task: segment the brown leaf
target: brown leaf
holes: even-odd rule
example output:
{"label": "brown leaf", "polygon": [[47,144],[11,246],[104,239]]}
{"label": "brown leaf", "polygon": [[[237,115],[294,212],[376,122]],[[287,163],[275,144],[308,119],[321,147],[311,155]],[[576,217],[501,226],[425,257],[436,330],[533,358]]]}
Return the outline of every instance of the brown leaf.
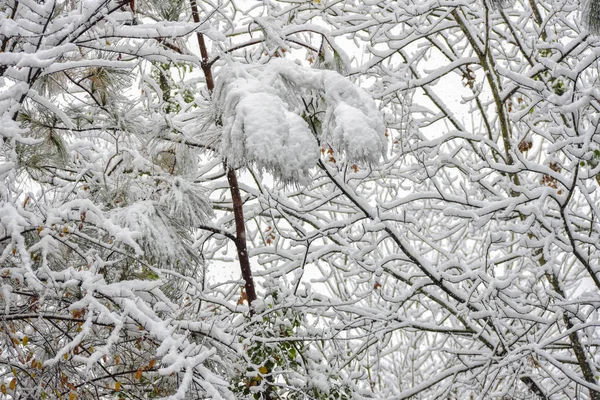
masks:
{"label": "brown leaf", "polygon": [[241,305],[245,302],[243,301],[247,301],[247,297],[246,292],[242,289],[241,295],[237,303],[239,305]]}
{"label": "brown leaf", "polygon": [[521,153],[525,152],[531,149],[533,145],[531,141],[527,140],[525,140],[520,143],[518,148]]}

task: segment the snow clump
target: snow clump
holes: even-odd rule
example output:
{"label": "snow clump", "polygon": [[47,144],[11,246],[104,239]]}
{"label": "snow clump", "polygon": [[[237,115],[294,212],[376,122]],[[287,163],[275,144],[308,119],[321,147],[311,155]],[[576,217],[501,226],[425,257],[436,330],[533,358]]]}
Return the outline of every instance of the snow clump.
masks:
{"label": "snow clump", "polygon": [[[385,151],[384,122],[374,101],[367,93],[336,72],[327,70],[315,70],[284,59],[275,59],[264,65],[252,66],[233,63],[220,71],[214,94],[215,114],[222,125],[221,154],[226,163],[235,168],[253,164],[270,172],[279,179],[288,182],[299,182],[305,179],[309,170],[318,162],[320,145],[328,145],[344,154],[350,162],[376,162]],[[318,108],[318,123],[308,126],[306,102],[314,101]]]}

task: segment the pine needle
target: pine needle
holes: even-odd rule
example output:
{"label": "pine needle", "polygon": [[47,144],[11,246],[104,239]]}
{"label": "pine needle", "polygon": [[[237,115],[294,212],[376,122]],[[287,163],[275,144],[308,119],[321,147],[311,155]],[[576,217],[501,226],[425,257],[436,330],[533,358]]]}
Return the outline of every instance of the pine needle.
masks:
{"label": "pine needle", "polygon": [[484,0],[487,1],[493,8],[500,9],[504,8],[511,4],[511,0]]}
{"label": "pine needle", "polygon": [[584,4],[583,11],[582,9],[583,17],[583,21],[585,25],[589,30],[593,34],[600,34],[600,0],[588,0]]}

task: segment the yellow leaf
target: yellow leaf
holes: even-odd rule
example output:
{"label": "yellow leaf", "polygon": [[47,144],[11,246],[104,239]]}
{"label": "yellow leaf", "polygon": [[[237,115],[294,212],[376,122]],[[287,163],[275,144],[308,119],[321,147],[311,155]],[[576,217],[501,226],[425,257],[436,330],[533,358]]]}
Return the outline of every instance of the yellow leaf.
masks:
{"label": "yellow leaf", "polygon": [[63,357],[64,357],[65,360],[68,360],[69,356],[68,357],[68,353],[65,353]]}
{"label": "yellow leaf", "polygon": [[1,390],[2,394],[6,395],[7,393],[7,389],[5,384],[2,384],[0,387],[0,392]]}
{"label": "yellow leaf", "polygon": [[265,366],[263,366],[259,368],[259,372],[262,374],[267,374],[268,372],[268,368]]}
{"label": "yellow leaf", "polygon": [[17,381],[17,379],[15,378],[13,378],[10,383],[9,385],[10,389],[14,391],[16,387]]}
{"label": "yellow leaf", "polygon": [[120,359],[119,355],[116,355],[115,358],[115,364],[118,365],[119,365],[120,361]]}
{"label": "yellow leaf", "polygon": [[152,369],[156,362],[156,359],[154,359],[150,361],[148,365],[148,369]]}
{"label": "yellow leaf", "polygon": [[120,390],[121,384],[118,380],[115,384],[115,391],[119,392],[118,391]]}
{"label": "yellow leaf", "polygon": [[28,344],[28,340],[29,340],[27,336],[25,336],[22,341],[23,346],[26,346]]}
{"label": "yellow leaf", "polygon": [[140,380],[142,377],[143,369],[141,367],[136,371],[135,375],[135,379],[137,380]]}
{"label": "yellow leaf", "polygon": [[77,398],[77,396],[75,392],[70,392],[69,396],[69,400],[76,400]]}

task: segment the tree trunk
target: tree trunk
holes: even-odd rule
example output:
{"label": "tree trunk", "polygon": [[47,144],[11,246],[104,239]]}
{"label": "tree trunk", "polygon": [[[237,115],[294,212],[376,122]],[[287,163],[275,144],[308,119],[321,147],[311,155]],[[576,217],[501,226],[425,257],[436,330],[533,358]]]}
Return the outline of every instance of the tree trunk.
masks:
{"label": "tree trunk", "polygon": [[[246,242],[245,221],[244,222],[243,206],[240,191],[235,171],[225,164],[224,167],[226,171],[232,199],[235,225],[236,229],[235,243],[239,261],[242,276],[245,282],[245,290],[246,296],[250,309],[251,316],[253,312],[251,307],[252,303],[256,298],[256,293],[251,271]],[[208,57],[208,53],[204,37],[202,33],[197,32],[197,38],[202,60],[201,66],[206,80],[207,89],[212,93],[214,89],[214,81],[211,68]],[[193,21],[200,24],[200,20],[196,0],[190,0]]]}

